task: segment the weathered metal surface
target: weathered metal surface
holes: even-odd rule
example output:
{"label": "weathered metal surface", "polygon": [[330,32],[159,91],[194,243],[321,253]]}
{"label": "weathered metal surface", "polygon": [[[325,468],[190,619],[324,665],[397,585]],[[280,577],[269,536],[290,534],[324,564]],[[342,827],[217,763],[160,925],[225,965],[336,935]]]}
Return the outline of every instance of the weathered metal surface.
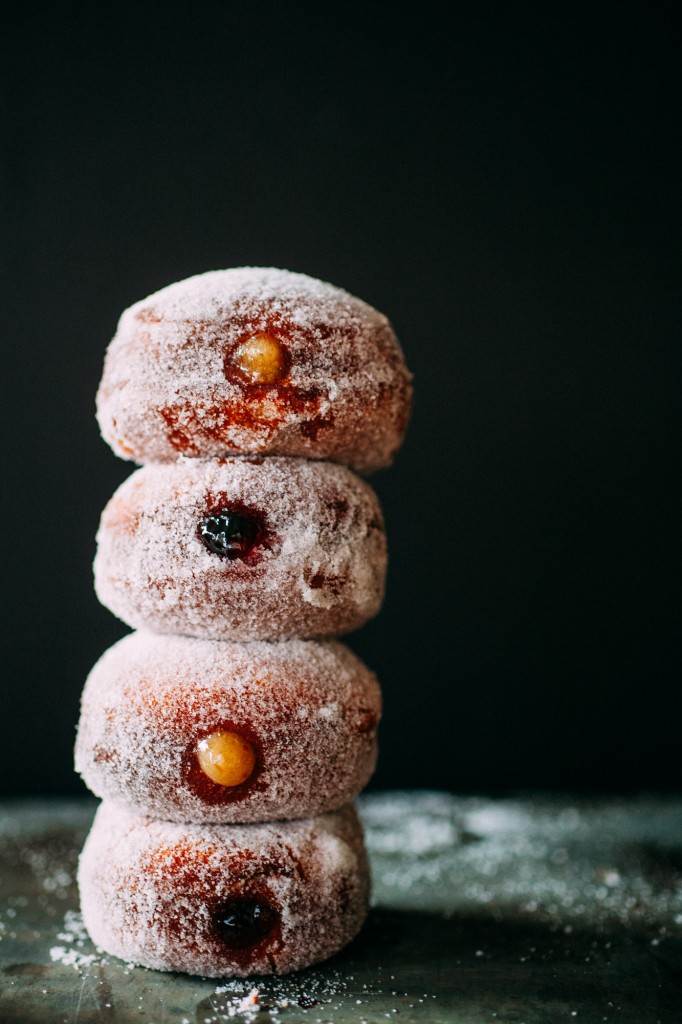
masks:
{"label": "weathered metal surface", "polygon": [[95,806],[80,801],[0,805],[0,1024],[218,1024],[230,1020],[298,1022],[427,1022],[549,1024],[556,1022],[646,1024],[682,1022],[682,800],[645,799],[577,805],[558,800],[489,801],[414,793],[367,796],[362,803],[375,879],[375,907],[360,939],[326,965],[288,978],[224,982],[146,971],[97,952],[81,929],[74,878],[77,857]]}

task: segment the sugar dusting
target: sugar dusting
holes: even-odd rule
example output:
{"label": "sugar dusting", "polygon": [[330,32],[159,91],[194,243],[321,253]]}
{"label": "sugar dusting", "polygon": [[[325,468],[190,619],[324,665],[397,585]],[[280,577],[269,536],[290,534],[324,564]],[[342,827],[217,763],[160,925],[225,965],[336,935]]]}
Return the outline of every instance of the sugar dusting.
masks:
{"label": "sugar dusting", "polygon": [[[99,600],[130,626],[160,632],[238,641],[292,637],[337,636],[358,627],[377,613],[383,599],[387,556],[383,517],[375,492],[351,471],[339,465],[284,458],[254,459],[234,458],[219,463],[185,462],[172,465],[149,465],[131,475],[114,494],[102,514],[94,577]],[[207,550],[199,535],[199,522],[219,506],[234,503],[261,511],[267,519],[266,539],[255,562],[224,560]]]}
{"label": "sugar dusting", "polygon": [[[366,916],[369,891],[368,868],[361,828],[353,808],[298,821],[226,825],[175,824],[135,814],[120,805],[104,802],[100,807],[80,858],[78,878],[83,915],[90,937],[110,953],[158,969],[211,976],[285,973],[324,960],[340,950],[357,934]],[[221,906],[245,896],[270,907],[277,924],[262,941],[240,948],[224,943],[213,921]]]}
{"label": "sugar dusting", "polygon": [[[376,764],[376,730],[381,710],[381,695],[375,675],[344,645],[336,641],[223,642],[137,632],[125,638],[105,653],[92,671],[85,686],[76,749],[76,766],[95,795],[118,800],[161,819],[192,822],[265,821],[271,819],[300,818],[339,808],[353,798],[366,784]],[[199,737],[226,727],[247,737],[258,749],[259,765],[252,783],[233,792],[214,786],[206,787],[192,754]]]}
{"label": "sugar dusting", "polygon": [[[652,864],[652,835],[658,835],[661,849],[679,847],[682,830],[681,816],[652,801],[649,813],[634,820],[628,800],[569,804],[557,798],[498,801],[455,797],[441,793],[421,794],[417,807],[413,793],[365,796],[359,799],[368,848],[374,869],[373,904],[421,910],[433,910],[448,916],[478,912],[487,907],[496,920],[525,920],[546,926],[550,931],[591,925],[602,931],[626,926],[679,931],[682,924],[682,888],[669,867],[670,885],[662,885],[665,857],[659,868]],[[585,855],[588,838],[590,858]]]}
{"label": "sugar dusting", "polygon": [[[326,970],[324,974],[314,969],[285,979],[271,978],[255,987],[237,979],[218,985],[205,1004],[208,1012],[201,1018],[204,1024],[219,1024],[237,1017],[243,1020],[255,1020],[260,1013],[289,1019],[292,1012],[310,1017],[312,1021],[330,1021],[330,1012],[347,1010],[349,1003],[355,1009],[358,1021],[365,1019],[360,1007],[371,1004],[372,998],[384,995],[384,990],[376,985],[364,985],[361,999],[356,996],[355,978],[334,968]],[[392,1013],[401,1012],[396,1006]]]}
{"label": "sugar dusting", "polygon": [[71,966],[79,970],[100,962],[102,958],[100,952],[86,952],[86,947],[91,948],[88,933],[83,922],[82,915],[78,912],[71,910],[65,913],[62,930],[57,934],[56,939],[61,943],[50,948],[50,957],[53,962],[58,962],[65,966]]}
{"label": "sugar dusting", "polygon": [[[404,435],[411,401],[411,378],[388,318],[343,290],[308,276],[270,268],[236,268],[202,274],[176,283],[139,302],[124,312],[108,351],[98,398],[98,416],[103,435],[118,455],[140,462],[176,460],[181,455],[204,458],[255,452],[340,461],[365,471],[389,464]],[[262,332],[284,339],[290,360],[286,379],[276,388],[246,388],[225,370],[231,354],[245,338]]]}

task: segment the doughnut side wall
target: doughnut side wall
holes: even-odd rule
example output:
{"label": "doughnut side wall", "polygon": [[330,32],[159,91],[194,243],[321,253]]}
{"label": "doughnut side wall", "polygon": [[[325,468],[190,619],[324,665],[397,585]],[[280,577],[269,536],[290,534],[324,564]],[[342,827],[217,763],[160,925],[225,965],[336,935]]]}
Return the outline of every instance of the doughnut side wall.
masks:
{"label": "doughnut side wall", "polygon": [[[381,710],[381,694],[375,677],[349,649],[336,641],[301,641],[234,643],[159,636],[141,632],[124,638],[102,657],[86,681],[76,748],[76,767],[93,793],[164,820],[221,823],[303,818],[339,808],[354,798],[369,781],[377,760],[376,732]],[[211,782],[197,767],[196,752],[199,739],[222,727],[245,737],[258,752],[257,768],[243,785],[227,788]]]}
{"label": "doughnut side wall", "polygon": [[[237,453],[263,453],[343,462],[364,473],[389,465],[402,440],[410,414],[412,387],[400,345],[386,316],[339,288],[303,275],[269,268],[242,268],[208,273],[174,284],[126,310],[108,350],[98,398],[98,418],[103,436],[119,456],[139,462],[174,461],[182,457],[220,458]],[[263,334],[278,340],[284,355],[282,376],[265,384],[249,378],[235,367],[234,356],[244,339]]]}
{"label": "doughnut side wall", "polygon": [[[133,474],[117,491],[104,510],[98,535],[98,551],[95,563],[95,586],[100,601],[129,626],[204,638],[243,640],[337,636],[357,628],[377,613],[383,600],[387,557],[383,517],[373,489],[345,467],[296,459],[271,458],[257,461],[237,458],[219,462],[187,462],[177,465],[149,465]],[[265,521],[265,538],[248,559],[228,561],[207,550],[199,535],[200,522],[216,508],[237,503]]]}
{"label": "doughnut side wall", "polygon": [[[107,802],[99,810],[79,862],[79,883],[84,921],[93,941],[114,955],[148,967],[213,977],[291,972],[332,956],[357,934],[366,916],[369,890],[368,866],[359,822],[353,808],[299,822],[220,826],[177,825],[137,815]],[[225,909],[254,902],[268,911],[270,925],[254,946],[229,949],[220,937],[220,921]]]}

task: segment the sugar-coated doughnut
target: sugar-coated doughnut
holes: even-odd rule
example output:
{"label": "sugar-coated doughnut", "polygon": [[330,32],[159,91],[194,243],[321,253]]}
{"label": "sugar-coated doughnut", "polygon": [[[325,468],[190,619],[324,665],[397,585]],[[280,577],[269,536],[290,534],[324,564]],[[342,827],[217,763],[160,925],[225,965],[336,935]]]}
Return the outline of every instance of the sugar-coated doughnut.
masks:
{"label": "sugar-coated doughnut", "polygon": [[113,956],[152,968],[215,977],[290,972],[331,957],[357,934],[367,914],[369,876],[361,829],[354,808],[299,821],[243,825],[172,824],[136,814],[106,801],[100,808],[80,858],[78,878],[84,922],[94,942]]}
{"label": "sugar-coated doughnut", "polygon": [[168,286],[124,311],[108,351],[98,398],[98,417],[103,436],[119,456],[139,462],[173,461],[182,456],[216,458],[234,454],[263,453],[339,461],[366,472],[389,464],[404,435],[411,402],[411,379],[399,344],[386,316],[339,288],[304,275],[270,268],[238,268],[202,274]]}
{"label": "sugar-coated doughnut", "polygon": [[94,794],[128,804],[143,813],[173,821],[225,823],[308,817],[344,806],[366,785],[375,767],[377,750],[376,732],[381,710],[381,696],[375,676],[347,647],[337,641],[223,642],[138,632],[124,638],[105,653],[92,671],[85,686],[76,749],[76,767]]}
{"label": "sugar-coated doughnut", "polygon": [[383,597],[386,563],[386,542],[380,505],[371,487],[344,466],[300,459],[246,457],[214,462],[186,460],[178,464],[148,465],[132,474],[115,493],[102,514],[95,565],[95,587],[100,601],[131,627],[205,638],[244,640],[341,635],[358,627],[378,612]]}

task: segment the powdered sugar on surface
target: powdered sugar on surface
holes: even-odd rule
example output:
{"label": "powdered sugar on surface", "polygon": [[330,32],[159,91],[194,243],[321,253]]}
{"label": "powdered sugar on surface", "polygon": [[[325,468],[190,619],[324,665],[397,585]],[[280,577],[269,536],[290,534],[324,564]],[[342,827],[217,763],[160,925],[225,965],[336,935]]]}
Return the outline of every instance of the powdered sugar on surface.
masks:
{"label": "powdered sugar on surface", "polygon": [[[381,709],[381,695],[376,678],[346,646],[336,641],[220,642],[139,632],[125,638],[104,654],[93,670],[84,688],[75,763],[88,785],[98,796],[116,799],[153,816],[178,821],[229,822],[306,817],[340,807],[354,797],[368,781],[376,761],[376,731]],[[235,791],[198,784],[194,753],[199,738],[219,729],[235,731],[257,747],[259,763],[252,783]]]}
{"label": "powdered sugar on surface", "polygon": [[[335,464],[283,458],[254,459],[236,458],[214,464],[186,460],[180,464],[147,466],[130,476],[115,493],[102,514],[95,565],[96,590],[101,602],[132,627],[185,635],[237,641],[291,637],[337,636],[357,628],[378,612],[383,598],[387,555],[382,513],[375,492],[350,470]],[[199,522],[218,508],[235,502],[260,512],[266,523],[266,537],[254,560],[225,560],[207,550],[199,535]]]}
{"label": "powdered sugar on surface", "polygon": [[[271,268],[237,268],[203,274],[169,286],[125,310],[108,351],[98,399],[98,415],[103,435],[119,455],[141,462],[174,460],[183,455],[210,459],[236,453],[262,452],[344,462],[364,471],[388,464],[404,435],[411,402],[411,380],[399,345],[387,318],[348,292],[304,275]],[[227,374],[231,353],[243,338],[261,332],[272,334],[284,341],[290,361],[286,379],[273,388],[252,388]]]}
{"label": "powdered sugar on surface", "polygon": [[65,966],[71,966],[79,970],[100,962],[101,954],[97,952],[86,951],[86,947],[91,950],[91,943],[80,913],[75,911],[68,911],[65,915],[62,929],[55,938],[61,943],[50,948],[50,957],[53,962],[58,962]]}
{"label": "powdered sugar on surface", "polygon": [[[32,1011],[36,1020],[135,1019],[173,1024],[215,1024],[244,1019],[321,1022],[408,1021],[482,1019],[621,1021],[676,1020],[676,1016],[657,1011],[657,993],[666,991],[672,1007],[680,1005],[675,972],[682,938],[682,886],[680,882],[682,815],[679,798],[640,797],[588,801],[543,797],[496,800],[415,792],[366,795],[359,800],[372,862],[376,906],[360,938],[334,960],[290,976],[212,980],[150,972],[97,950],[83,934],[77,915],[73,881],[76,859],[92,811],[77,801],[18,809],[7,804],[0,808],[0,957],[12,965],[20,960],[28,973],[2,973],[3,999],[15,996],[17,1008],[44,1002]],[[529,994],[535,993],[534,1018],[528,1014]],[[35,946],[21,945],[35,928]],[[64,950],[52,961],[50,949]],[[58,877],[70,884],[53,886]]]}
{"label": "powdered sugar on surface", "polygon": [[555,797],[498,801],[422,793],[416,806],[414,794],[406,792],[389,795],[365,795],[359,799],[373,871],[373,904],[436,912],[448,915],[465,915],[488,907],[497,920],[526,920],[545,925],[549,930],[590,924],[606,932],[619,927],[671,927],[682,934],[682,893],[681,886],[661,886],[655,872],[648,872],[642,845],[656,835],[662,846],[678,847],[682,833],[682,816],[651,800],[649,809],[635,817],[627,800],[570,804]]}

